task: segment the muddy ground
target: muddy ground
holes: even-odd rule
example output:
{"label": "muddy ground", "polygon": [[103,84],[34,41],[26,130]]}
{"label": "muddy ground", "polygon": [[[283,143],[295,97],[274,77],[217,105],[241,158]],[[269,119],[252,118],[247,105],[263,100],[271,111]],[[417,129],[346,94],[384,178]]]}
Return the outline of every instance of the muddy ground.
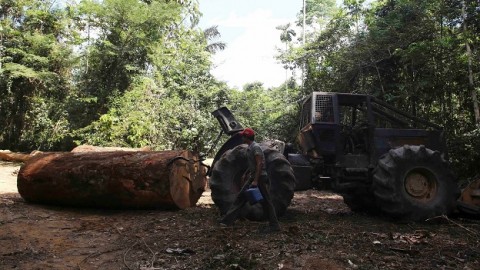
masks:
{"label": "muddy ground", "polygon": [[480,269],[480,221],[457,217],[439,218],[427,223],[398,224],[390,220],[350,212],[343,203],[341,197],[331,193],[314,190],[296,193],[287,215],[281,218],[282,232],[266,236],[255,233],[260,223],[239,220],[234,228],[220,228],[216,223],[218,213],[207,192],[196,207],[180,211],[121,211],[67,208],[27,204],[16,192],[16,174],[19,168],[18,164],[2,162],[0,168],[0,269],[139,269],[143,270],[170,269]]}

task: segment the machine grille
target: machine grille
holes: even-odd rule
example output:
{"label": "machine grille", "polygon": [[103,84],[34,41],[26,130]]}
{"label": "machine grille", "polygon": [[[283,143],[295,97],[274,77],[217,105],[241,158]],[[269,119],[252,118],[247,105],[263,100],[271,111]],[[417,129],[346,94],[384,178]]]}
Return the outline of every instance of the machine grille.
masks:
{"label": "machine grille", "polygon": [[318,122],[333,122],[334,120],[333,115],[334,117],[333,104],[333,100],[331,95],[318,95],[316,96],[315,105],[315,121]]}

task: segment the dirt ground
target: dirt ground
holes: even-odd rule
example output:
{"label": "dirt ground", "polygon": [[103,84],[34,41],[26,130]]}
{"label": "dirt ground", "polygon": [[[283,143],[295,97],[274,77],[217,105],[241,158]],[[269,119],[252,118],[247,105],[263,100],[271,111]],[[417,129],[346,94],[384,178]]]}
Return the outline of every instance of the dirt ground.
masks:
{"label": "dirt ground", "polygon": [[399,224],[389,220],[350,212],[343,203],[341,197],[331,193],[313,190],[296,193],[293,202],[286,215],[281,218],[282,232],[270,235],[259,235],[256,231],[261,222],[239,221],[234,228],[220,228],[216,223],[218,213],[207,191],[196,207],[180,211],[121,211],[67,208],[27,204],[16,191],[16,175],[20,165],[2,162],[0,166],[0,269],[135,269],[146,270],[169,269],[480,269],[480,221],[457,217],[436,219],[428,223]]}

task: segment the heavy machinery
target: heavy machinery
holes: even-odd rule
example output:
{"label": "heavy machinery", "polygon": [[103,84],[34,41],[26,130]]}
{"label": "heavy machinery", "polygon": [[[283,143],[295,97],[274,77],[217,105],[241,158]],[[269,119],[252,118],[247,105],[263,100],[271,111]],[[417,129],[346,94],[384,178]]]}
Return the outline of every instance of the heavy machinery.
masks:
{"label": "heavy machinery", "polygon": [[[456,201],[460,193],[448,163],[448,155],[444,134],[440,126],[401,111],[389,104],[369,95],[337,93],[314,92],[303,101],[300,123],[301,127],[297,138],[298,152],[293,154],[288,148],[285,152],[284,144],[267,142],[263,144],[267,162],[267,171],[272,182],[271,193],[279,216],[286,210],[295,190],[303,190],[311,188],[329,188],[343,196],[345,202],[352,210],[383,214],[397,219],[413,221],[424,220],[431,217],[452,213],[456,206]],[[231,136],[214,158],[210,179],[213,200],[222,213],[228,210],[242,184],[242,176],[247,166],[244,146],[238,132],[244,129],[226,107],[212,112],[222,127],[223,132]],[[251,219],[263,219],[262,207],[246,205],[244,211],[244,216]]]}

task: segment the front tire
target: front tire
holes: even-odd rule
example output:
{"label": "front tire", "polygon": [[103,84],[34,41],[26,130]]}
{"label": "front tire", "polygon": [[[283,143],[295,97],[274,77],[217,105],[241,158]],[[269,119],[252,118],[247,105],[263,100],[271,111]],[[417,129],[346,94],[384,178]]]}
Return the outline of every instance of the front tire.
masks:
{"label": "front tire", "polygon": [[[230,150],[226,151],[214,166],[210,180],[211,195],[215,204],[219,209],[222,216],[226,213],[235,200],[238,193],[243,186],[242,177],[248,166],[246,153],[247,149],[247,145],[240,145]],[[265,157],[266,167],[270,183],[270,194],[277,216],[283,216],[293,197],[295,185],[295,178],[290,164],[282,154],[275,150],[262,146]],[[242,209],[240,216],[252,220],[266,220],[261,204],[250,205],[248,202]]]}
{"label": "front tire", "polygon": [[450,214],[456,206],[456,200],[459,194],[458,187],[454,181],[454,177],[447,163],[438,151],[433,151],[423,146],[405,146],[391,150],[380,158],[374,173],[372,186],[377,205],[382,212],[392,217],[406,221],[423,221],[429,218],[437,216]]}

